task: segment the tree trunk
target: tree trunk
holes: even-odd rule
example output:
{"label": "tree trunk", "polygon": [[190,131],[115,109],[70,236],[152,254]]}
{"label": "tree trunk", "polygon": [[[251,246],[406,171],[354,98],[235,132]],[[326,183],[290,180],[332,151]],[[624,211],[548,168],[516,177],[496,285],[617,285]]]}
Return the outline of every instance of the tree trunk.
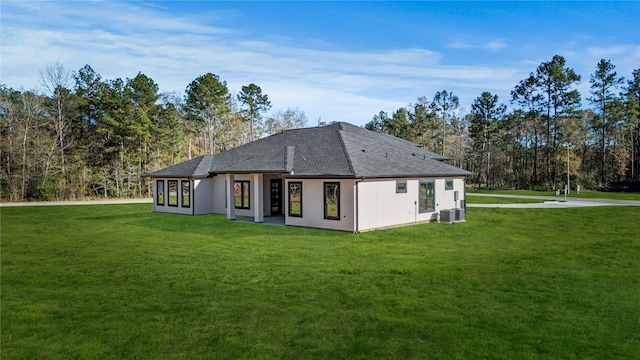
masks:
{"label": "tree trunk", "polygon": [[537,129],[534,124],[534,144],[533,165],[533,175],[532,177],[533,181],[532,181],[534,185],[538,185],[538,171],[537,173],[538,166],[538,142],[539,142]]}
{"label": "tree trunk", "polygon": [[[478,189],[480,189],[481,183],[482,166],[484,159],[484,155],[486,148],[487,136],[488,138],[487,129],[487,124],[486,126],[487,120],[485,115],[485,123],[483,127],[483,136],[482,149],[480,155],[480,161],[478,171]],[[487,180],[488,182],[488,177]]]}
{"label": "tree trunk", "polygon": [[444,157],[445,149],[445,144],[446,138],[445,140],[446,134],[446,110],[443,114],[443,118],[442,137],[442,154]]}
{"label": "tree trunk", "polygon": [[491,168],[490,163],[491,157],[491,153],[490,149],[487,153],[487,179],[486,188],[490,188],[490,184]]}
{"label": "tree trunk", "polygon": [[250,141],[253,141],[254,139],[254,123],[253,112],[251,112],[250,115]]}
{"label": "tree trunk", "polygon": [[107,198],[108,190],[108,178],[106,169],[103,168],[103,175],[104,183],[103,187],[104,193],[104,198]]}
{"label": "tree trunk", "polygon": [[209,117],[208,120],[208,132],[209,148],[209,152],[212,156],[214,153],[214,151],[215,147],[213,141],[213,133],[211,117]]}
{"label": "tree trunk", "polygon": [[605,141],[606,133],[605,127],[604,124],[602,129],[601,150],[601,187],[605,186],[605,171],[606,151],[606,139]]}
{"label": "tree trunk", "polygon": [[21,196],[21,200],[24,200],[25,196],[26,180],[27,176],[26,173],[27,163],[26,159],[27,149],[26,143],[27,145],[28,130],[29,128],[28,123],[25,126],[25,130],[24,132],[22,145],[23,149],[22,154],[22,177]]}

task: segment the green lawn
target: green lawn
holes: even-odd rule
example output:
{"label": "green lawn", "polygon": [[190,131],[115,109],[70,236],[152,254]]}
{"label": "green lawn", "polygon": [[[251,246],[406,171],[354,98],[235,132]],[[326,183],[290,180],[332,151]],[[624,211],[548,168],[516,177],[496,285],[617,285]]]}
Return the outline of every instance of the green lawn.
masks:
{"label": "green lawn", "polygon": [[[568,196],[569,198],[574,197],[578,198],[599,199],[626,200],[640,200],[640,193],[607,192],[587,191],[582,191],[578,194],[571,192]],[[556,196],[555,192],[549,191],[548,192],[542,191],[520,190],[483,190],[485,189],[477,190],[467,189],[467,193],[472,194],[476,193],[489,194],[511,195],[536,196]],[[564,199],[564,195],[560,195],[556,198],[560,198]]]}
{"label": "green lawn", "polygon": [[467,194],[466,200],[468,204],[505,204],[528,203],[541,203],[545,201],[543,200],[530,199],[512,198],[501,197],[481,196],[473,196],[473,194]]}
{"label": "green lawn", "polygon": [[231,222],[218,215],[192,216],[152,213],[150,204],[1,208],[1,359],[9,359],[367,359],[633,359],[640,353],[640,207],[607,207],[560,209],[469,209],[466,222],[446,225],[434,223],[360,234]]}

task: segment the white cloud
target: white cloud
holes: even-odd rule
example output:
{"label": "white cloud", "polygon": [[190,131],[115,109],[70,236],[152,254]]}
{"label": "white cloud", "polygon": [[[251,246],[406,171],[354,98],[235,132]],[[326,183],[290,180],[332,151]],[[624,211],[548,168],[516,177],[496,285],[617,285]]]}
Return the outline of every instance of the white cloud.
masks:
{"label": "white cloud", "polygon": [[508,45],[504,41],[500,40],[496,40],[484,43],[471,43],[464,41],[459,40],[453,42],[449,44],[449,48],[456,49],[478,49],[489,50],[493,51],[505,49]]}
{"label": "white cloud", "polygon": [[590,47],[586,49],[586,54],[592,57],[601,58],[606,58],[617,55],[628,53],[631,47],[623,45],[613,45],[615,46],[603,47]]}
{"label": "white cloud", "polygon": [[[37,86],[39,70],[58,60],[74,72],[89,63],[105,79],[133,77],[140,71],[154,79],[163,91],[176,91],[179,95],[193,79],[208,72],[215,73],[228,82],[230,90],[238,91],[243,84],[256,83],[268,94],[275,109],[299,107],[305,111],[312,125],[320,116],[325,121],[350,121],[359,125],[367,122],[380,110],[391,112],[423,96],[430,98],[438,91],[445,89],[455,92],[466,107],[484,90],[500,95],[501,102],[508,102],[510,90],[541,62],[521,60],[507,65],[502,61],[473,65],[477,60],[469,59],[462,65],[450,65],[439,51],[418,47],[352,51],[318,40],[300,47],[293,36],[285,38],[268,34],[255,38],[235,28],[228,28],[218,25],[221,18],[239,16],[229,12],[207,13],[188,18],[170,13],[161,6],[115,2],[101,3],[75,2],[71,5],[52,2],[34,3],[27,2],[3,4],[0,83],[19,88]],[[630,59],[629,63],[640,63],[640,46],[612,46],[607,48],[592,47],[575,56],[590,59],[606,53]],[[449,47],[459,49],[501,50],[507,47],[506,42],[498,39],[477,44],[462,41],[451,43]],[[595,68],[595,62],[589,65],[590,72]],[[584,75],[582,67],[575,68]]]}

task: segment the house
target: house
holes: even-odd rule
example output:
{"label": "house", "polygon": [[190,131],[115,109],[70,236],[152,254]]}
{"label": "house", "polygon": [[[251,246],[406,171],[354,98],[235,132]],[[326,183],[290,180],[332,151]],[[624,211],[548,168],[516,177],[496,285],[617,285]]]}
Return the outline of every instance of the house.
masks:
{"label": "house", "polygon": [[251,217],[256,223],[264,222],[264,217],[281,217],[286,225],[329,229],[356,232],[438,220],[441,209],[465,208],[465,177],[472,173],[446,163],[447,158],[425,150],[416,144],[387,134],[374,132],[343,122],[322,127],[287,130],[215,155],[206,155],[148,174],[153,179],[154,211],[184,214],[224,214],[232,221],[236,216]]}

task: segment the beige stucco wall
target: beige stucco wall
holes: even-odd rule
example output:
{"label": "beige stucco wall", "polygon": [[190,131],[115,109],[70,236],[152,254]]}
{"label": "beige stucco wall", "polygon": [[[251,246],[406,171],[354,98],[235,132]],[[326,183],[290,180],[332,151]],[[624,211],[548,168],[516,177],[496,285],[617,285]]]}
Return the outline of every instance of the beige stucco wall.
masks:
{"label": "beige stucco wall", "polygon": [[396,193],[396,179],[383,179],[381,180],[366,180],[358,184],[358,229],[359,231],[429,220],[431,215],[428,213],[420,214],[418,211],[418,179],[406,179],[407,183],[407,193]]}
{"label": "beige stucco wall", "polygon": [[[355,218],[354,215],[354,187],[355,181],[351,179],[347,180],[309,179],[287,179],[284,186],[285,194],[284,200],[285,221],[286,225],[309,227],[347,231],[354,231]],[[334,220],[324,219],[324,182],[340,182],[340,220]],[[302,182],[302,217],[294,217],[288,216],[288,181]]]}
{"label": "beige stucco wall", "polygon": [[[463,207],[465,181],[463,177],[447,179],[453,179],[453,189],[446,190],[446,178],[375,179],[358,180],[350,179],[335,180],[327,179],[284,179],[282,188],[283,210],[286,225],[338,230],[345,231],[364,231],[428,221],[436,221],[440,210]],[[226,214],[225,175],[211,178],[192,180],[191,191],[191,207],[187,208],[182,207],[181,197],[178,198],[178,206],[168,206],[168,180],[177,180],[179,193],[181,179],[155,178],[153,182],[154,195],[157,194],[157,180],[163,180],[165,189],[165,205],[158,205],[154,196],[154,211],[182,214],[205,214],[209,213]],[[340,220],[324,219],[324,182],[340,182]],[[420,213],[418,209],[419,180],[433,180],[435,184],[435,211]],[[288,185],[290,181],[303,182],[302,201],[303,217],[288,217]],[[235,209],[235,215],[253,217],[257,200],[254,185],[255,177],[251,174],[235,174],[234,180],[250,180],[250,209]],[[264,216],[270,216],[270,179],[279,177],[275,175],[264,175],[263,180],[263,204]],[[396,193],[396,180],[407,180],[407,193]],[[458,200],[453,196],[458,190]]]}
{"label": "beige stucco wall", "polygon": [[213,195],[214,187],[213,185],[214,179],[210,178],[203,179],[193,179],[193,189],[194,195],[193,200],[194,210],[194,214],[208,214],[213,213],[214,209]]}
{"label": "beige stucco wall", "polygon": [[[211,201],[211,213],[220,214],[226,214],[226,208],[225,179],[225,175],[220,175],[209,179],[212,190],[211,196],[208,201]],[[257,198],[255,192],[253,174],[234,174],[234,181],[245,180],[250,181],[250,209],[236,209],[235,214],[239,216],[248,216],[253,217]],[[263,191],[263,200],[262,207],[264,212],[264,216],[270,216],[270,180],[280,178],[276,175],[267,175],[269,174],[263,176],[262,193]],[[283,196],[286,194],[283,189]]]}
{"label": "beige stucco wall", "polygon": [[[465,193],[464,189],[465,185],[465,181],[464,178],[453,178],[454,185],[452,190],[445,190],[445,179],[437,179],[436,184],[436,198],[437,210],[452,209],[461,207],[461,200],[464,200]],[[454,198],[455,191],[458,191],[458,201],[455,201]]]}
{"label": "beige stucco wall", "polygon": [[211,178],[212,190],[212,198],[208,200],[212,202],[212,213],[217,214],[226,214],[226,205],[225,198],[226,200],[225,191],[225,175],[218,175],[218,176]]}
{"label": "beige stucco wall", "polygon": [[[445,190],[446,178],[428,178],[394,179],[370,179],[358,183],[358,203],[357,207],[358,215],[358,231],[363,231],[375,229],[437,220],[439,211],[443,209],[449,209],[460,207],[461,201],[454,201],[454,191],[458,191],[460,200],[464,200],[464,178],[453,178],[454,185],[452,190]],[[435,181],[435,211],[419,213],[418,204],[419,180]],[[396,180],[407,180],[407,193],[396,193]]]}

